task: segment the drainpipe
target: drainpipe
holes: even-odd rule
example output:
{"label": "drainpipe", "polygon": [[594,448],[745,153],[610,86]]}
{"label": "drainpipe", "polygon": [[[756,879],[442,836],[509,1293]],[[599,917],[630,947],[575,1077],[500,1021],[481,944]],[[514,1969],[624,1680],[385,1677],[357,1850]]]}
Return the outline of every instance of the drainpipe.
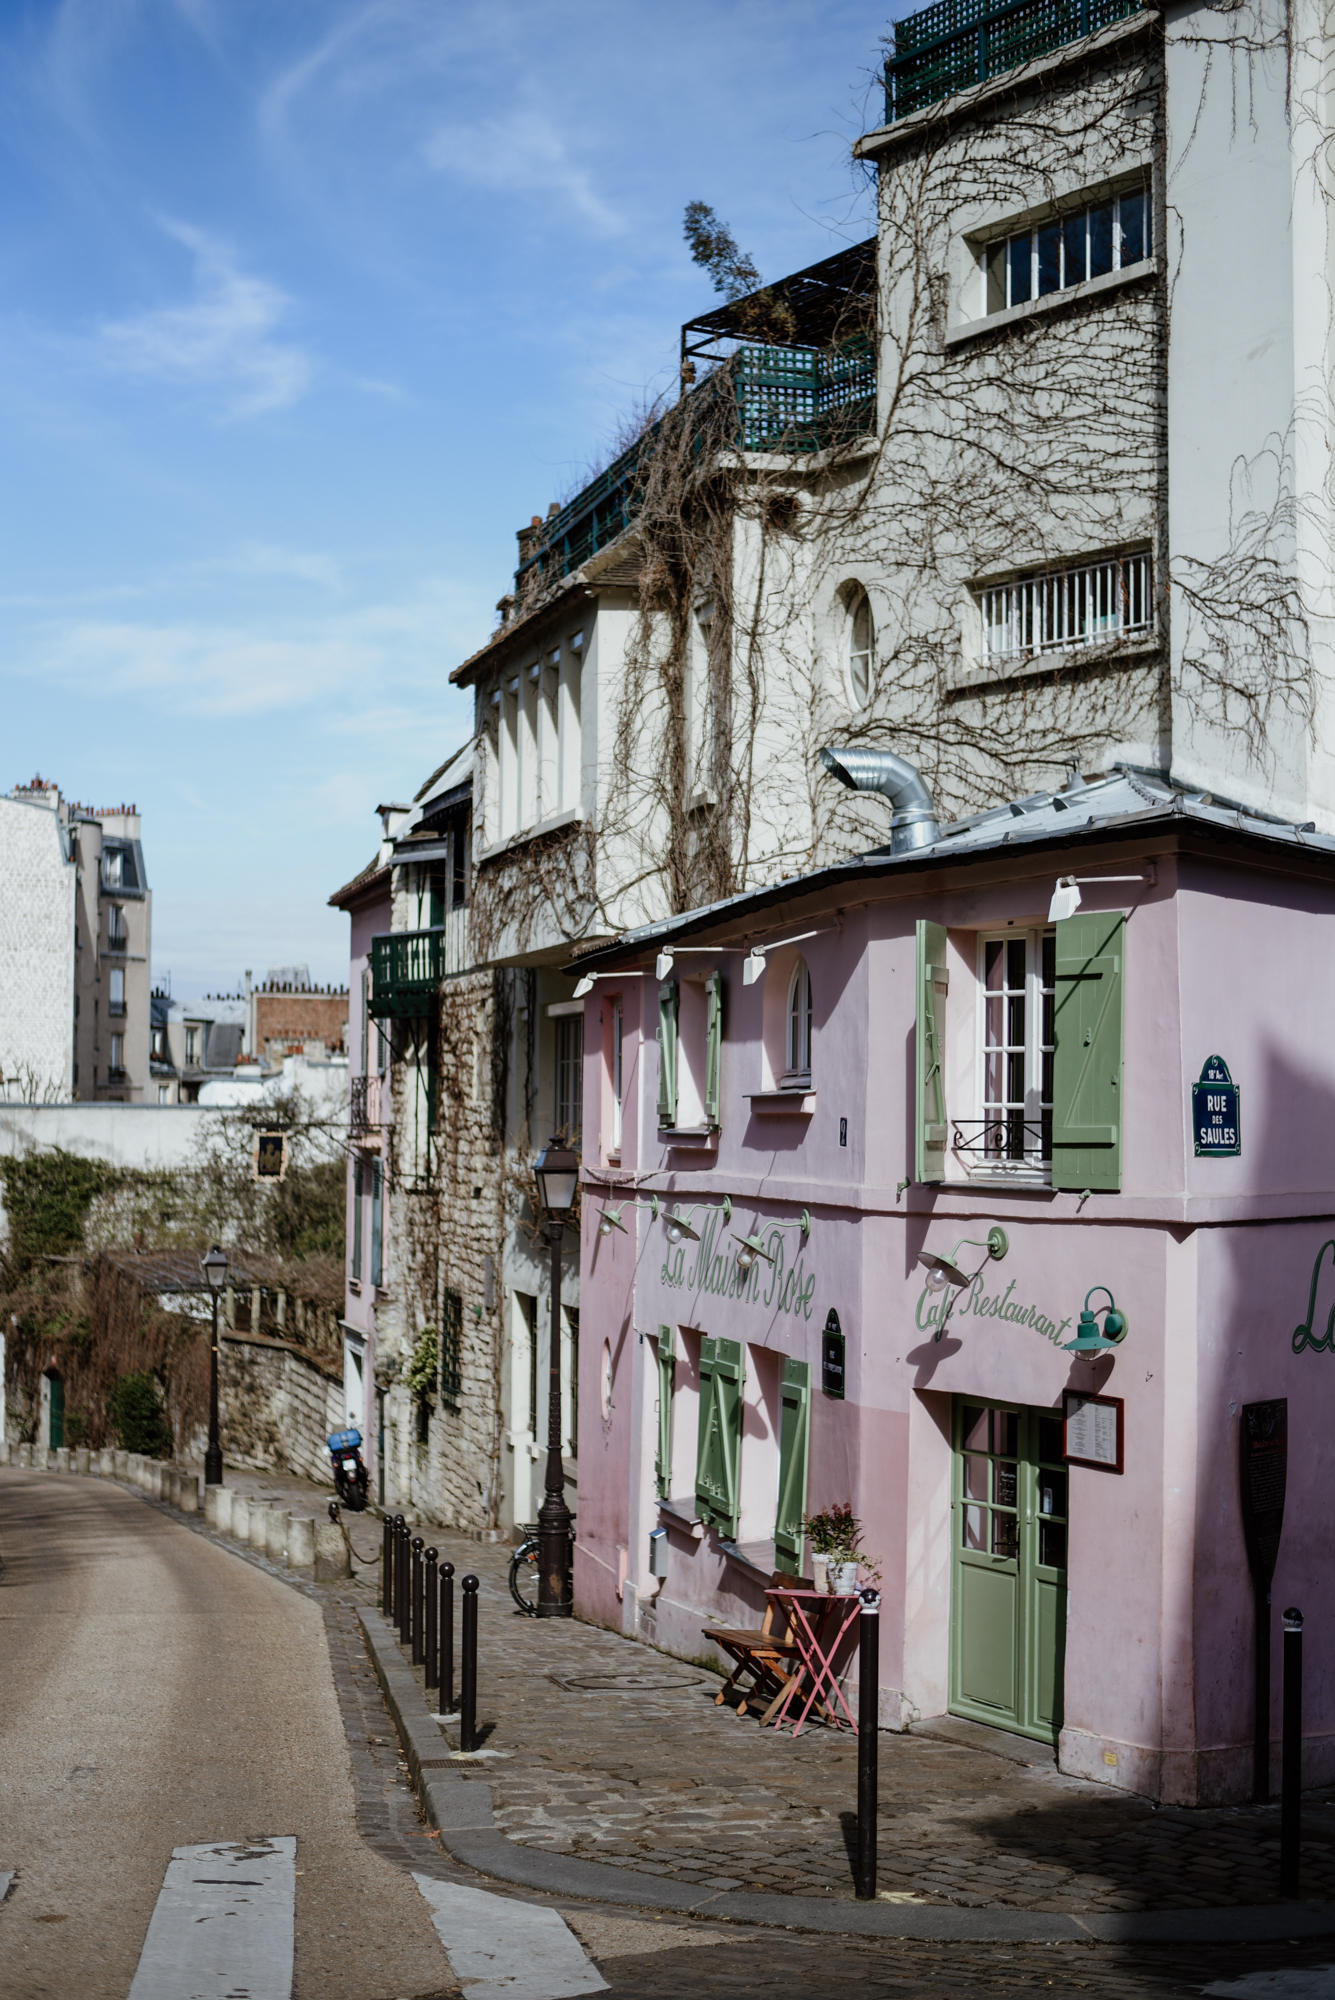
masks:
{"label": "drainpipe", "polygon": [[890,852],[898,854],[929,846],[938,839],[939,829],[933,799],[918,769],[889,751],[863,748],[825,748],[819,750],[820,763],[846,786],[854,791],[879,793],[892,804]]}

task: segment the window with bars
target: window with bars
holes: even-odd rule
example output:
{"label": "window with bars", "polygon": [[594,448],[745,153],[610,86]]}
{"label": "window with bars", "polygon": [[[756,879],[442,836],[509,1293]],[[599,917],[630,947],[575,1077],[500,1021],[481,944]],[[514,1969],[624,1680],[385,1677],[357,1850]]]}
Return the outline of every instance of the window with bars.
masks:
{"label": "window with bars", "polygon": [[1152,568],[1150,552],[1146,552],[1048,571],[981,590],[982,662],[989,664],[1099,644],[1153,631]]}
{"label": "window with bars", "polygon": [[1046,928],[981,940],[981,965],[981,1128],[961,1147],[972,1171],[1044,1175],[1052,1158],[1055,964],[1056,931]]}
{"label": "window with bars", "polygon": [[583,1014],[561,1015],[555,1021],[555,1063],[554,1130],[572,1143],[578,1143],[582,1131]]}
{"label": "window with bars", "polygon": [[442,1300],[440,1351],[440,1395],[442,1404],[452,1410],[458,1410],[461,1397],[461,1362],[463,1319],[462,1299],[458,1292],[446,1288]]}
{"label": "window with bars", "polygon": [[987,315],[1069,289],[1088,280],[1141,263],[1152,255],[1152,204],[1148,185],[1066,215],[1051,218],[990,243],[984,253],[985,311]]}

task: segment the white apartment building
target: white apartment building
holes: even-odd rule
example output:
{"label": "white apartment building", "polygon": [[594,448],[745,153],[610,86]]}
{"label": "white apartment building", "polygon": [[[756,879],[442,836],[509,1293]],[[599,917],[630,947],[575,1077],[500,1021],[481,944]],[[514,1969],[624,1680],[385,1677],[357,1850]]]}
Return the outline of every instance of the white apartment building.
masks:
{"label": "white apartment building", "polygon": [[134,808],[92,809],[63,799],[58,787],[38,779],[0,798],[0,1057],[0,1093],[29,1101],[149,1102],[151,905],[138,814]]}

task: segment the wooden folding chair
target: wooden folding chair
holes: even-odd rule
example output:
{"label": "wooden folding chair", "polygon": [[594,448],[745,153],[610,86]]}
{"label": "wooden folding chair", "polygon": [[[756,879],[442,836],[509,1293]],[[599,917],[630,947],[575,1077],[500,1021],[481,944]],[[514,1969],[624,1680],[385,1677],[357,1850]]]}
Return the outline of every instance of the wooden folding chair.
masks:
{"label": "wooden folding chair", "polygon": [[[799,1650],[786,1619],[781,1619],[774,1602],[768,1600],[762,1623],[759,1628],[729,1628],[710,1625],[701,1628],[705,1635],[736,1663],[716,1698],[716,1705],[722,1705],[732,1690],[740,1692],[739,1713],[746,1714],[750,1701],[759,1698],[769,1705],[787,1688]],[[770,1588],[782,1588],[795,1580],[784,1572],[773,1572]]]}

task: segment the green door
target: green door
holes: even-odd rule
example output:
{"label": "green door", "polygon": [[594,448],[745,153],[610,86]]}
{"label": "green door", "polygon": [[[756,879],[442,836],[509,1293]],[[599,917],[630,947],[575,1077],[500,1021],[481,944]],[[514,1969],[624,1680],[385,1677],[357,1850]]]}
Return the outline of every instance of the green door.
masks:
{"label": "green door", "polygon": [[49,1402],[49,1429],[48,1448],[60,1450],[64,1443],[64,1416],[65,1396],[63,1378],[56,1373],[47,1377],[50,1385]]}
{"label": "green door", "polygon": [[1067,1555],[1067,1472],[1062,1457],[1062,1422],[1050,1411],[995,1405],[955,1398],[950,1703],[953,1713],[1052,1742],[1061,1727]]}

